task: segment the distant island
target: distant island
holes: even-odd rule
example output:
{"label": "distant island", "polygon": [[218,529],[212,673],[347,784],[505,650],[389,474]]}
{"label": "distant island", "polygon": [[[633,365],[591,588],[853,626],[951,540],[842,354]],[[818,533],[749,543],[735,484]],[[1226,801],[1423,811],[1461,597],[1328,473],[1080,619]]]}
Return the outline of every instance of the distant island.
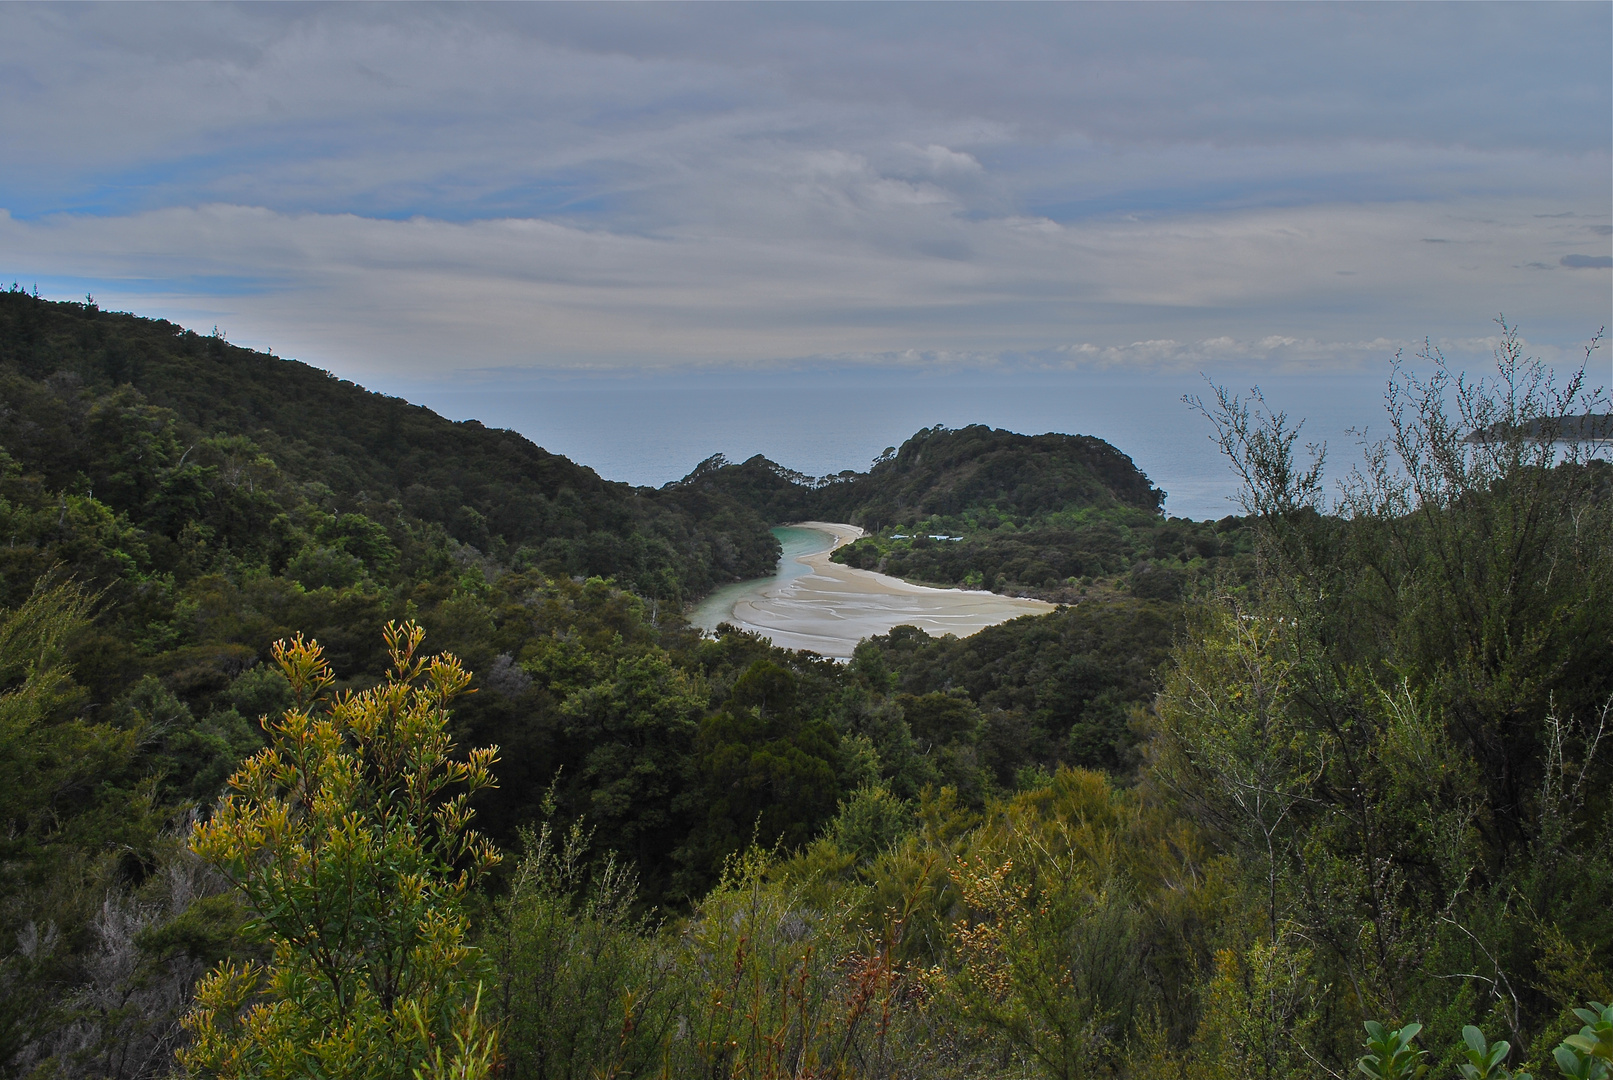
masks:
{"label": "distant island", "polygon": [[1470,433],[1464,440],[1471,444],[1502,442],[1519,435],[1528,440],[1570,443],[1583,443],[1613,440],[1613,414],[1583,414],[1538,418],[1521,425],[1498,422]]}

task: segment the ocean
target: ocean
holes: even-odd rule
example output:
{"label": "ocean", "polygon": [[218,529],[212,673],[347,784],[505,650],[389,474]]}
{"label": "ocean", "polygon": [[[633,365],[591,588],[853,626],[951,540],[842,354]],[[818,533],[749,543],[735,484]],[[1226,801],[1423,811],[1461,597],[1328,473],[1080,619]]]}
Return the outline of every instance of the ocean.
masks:
{"label": "ocean", "polygon": [[[1098,436],[1127,454],[1167,494],[1166,511],[1172,516],[1213,520],[1237,511],[1238,480],[1215,444],[1211,424],[1181,401],[1184,394],[1209,395],[1209,385],[1196,374],[1105,374],[1005,378],[839,377],[816,381],[759,375],[706,378],[577,379],[515,386],[487,383],[387,385],[373,387],[423,404],[450,418],[516,430],[539,445],[595,469],[604,478],[657,487],[687,475],[700,461],[718,452],[737,463],[757,453],[811,476],[867,468],[876,456],[925,427],[981,423],[1031,435],[1051,431]],[[1386,371],[1377,375],[1267,376],[1258,380],[1271,406],[1305,422],[1300,441],[1327,443],[1330,479],[1342,478],[1361,455],[1352,427],[1380,438],[1388,426],[1383,401]],[[1226,378],[1229,387],[1246,392],[1253,380],[1247,376]]]}

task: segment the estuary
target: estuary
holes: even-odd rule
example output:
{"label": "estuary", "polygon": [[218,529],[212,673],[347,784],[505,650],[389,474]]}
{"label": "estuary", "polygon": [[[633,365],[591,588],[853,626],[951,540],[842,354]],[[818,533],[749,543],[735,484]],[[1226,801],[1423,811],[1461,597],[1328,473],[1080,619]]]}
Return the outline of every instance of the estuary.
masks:
{"label": "estuary", "polygon": [[979,591],[932,588],[831,562],[832,551],[864,534],[859,527],[843,523],[805,522],[773,529],[783,548],[778,571],[772,577],[723,586],[696,606],[690,621],[707,632],[724,622],[761,635],[783,648],[810,650],[829,657],[849,659],[858,641],[904,624],[916,626],[933,635],[952,634],[961,637],[1019,616],[1047,613],[1055,606],[1046,602]]}

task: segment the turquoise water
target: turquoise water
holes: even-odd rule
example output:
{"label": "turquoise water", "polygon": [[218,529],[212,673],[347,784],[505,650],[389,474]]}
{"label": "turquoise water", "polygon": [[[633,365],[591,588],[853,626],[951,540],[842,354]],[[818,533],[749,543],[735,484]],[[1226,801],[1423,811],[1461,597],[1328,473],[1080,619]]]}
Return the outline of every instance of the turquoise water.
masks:
{"label": "turquoise water", "polygon": [[790,526],[772,528],[783,549],[777,572],[772,576],[735,583],[721,587],[702,600],[689,617],[693,625],[709,631],[731,617],[735,604],[741,600],[810,573],[810,567],[798,561],[798,557],[809,555],[828,550],[833,542],[833,536],[821,530]]}

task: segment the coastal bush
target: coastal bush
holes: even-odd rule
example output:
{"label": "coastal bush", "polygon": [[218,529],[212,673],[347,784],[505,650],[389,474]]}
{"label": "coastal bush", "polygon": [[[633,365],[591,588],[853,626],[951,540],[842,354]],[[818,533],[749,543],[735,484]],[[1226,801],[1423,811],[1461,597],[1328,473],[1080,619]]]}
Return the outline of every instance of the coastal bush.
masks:
{"label": "coastal bush", "polygon": [[[1185,588],[1223,573],[1246,579],[1252,571],[1253,534],[1246,518],[1198,522],[1148,515],[1132,510],[1076,515],[1049,515],[1012,529],[989,517],[983,525],[968,517],[933,517],[914,526],[891,527],[838,549],[831,558],[847,565],[940,586],[974,588],[1033,596],[1064,604],[1123,596],[1165,601],[1177,601]],[[956,542],[930,543],[925,534],[932,531],[960,537]]]}
{"label": "coastal bush", "polygon": [[292,708],[266,726],[271,744],[242,764],[209,820],[195,825],[190,846],[241,894],[273,953],[267,965],[226,961],[201,980],[186,1025],[193,1037],[179,1059],[194,1074],[224,1077],[474,1077],[491,1075],[498,1035],[481,1014],[485,965],[469,942],[464,903],[477,880],[500,861],[497,852],[470,828],[469,796],[490,783],[496,748],[472,750],[464,762],[453,759],[446,708],[471,680],[455,657],[417,655],[424,633],[416,624],[388,624],[385,634],[391,665],[386,682],[366,691],[326,697],[335,677],[316,644],[298,639],[275,648],[275,659],[294,696]]}
{"label": "coastal bush", "polygon": [[631,869],[610,859],[592,873],[587,861],[589,838],[578,823],[558,838],[550,822],[524,835],[524,851],[484,943],[499,973],[497,994],[488,996],[502,1029],[500,1075],[523,1080],[584,1080],[598,1076],[629,1078],[662,1075],[670,1039],[680,1024],[681,1004],[664,947],[645,915],[635,912],[637,882]]}
{"label": "coastal bush", "polygon": [[[1535,418],[1585,407],[1576,382],[1554,392],[1544,368],[1524,361],[1509,327],[1493,385],[1456,381],[1430,353],[1436,375],[1426,382],[1399,374],[1390,394],[1392,432],[1346,489],[1346,516],[1321,515],[1317,467],[1294,464],[1295,428],[1223,392],[1213,413],[1230,453],[1250,483],[1250,509],[1258,512],[1260,575],[1251,589],[1224,589],[1197,604],[1164,681],[1147,774],[1235,860],[1271,942],[1296,937],[1311,949],[1311,979],[1333,990],[1325,996],[1306,1050],[1323,1063],[1347,1061],[1350,1028],[1376,1015],[1421,1016],[1435,1045],[1453,1046],[1476,1009],[1504,1026],[1514,1044],[1536,1054],[1568,1001],[1590,993],[1611,961],[1613,890],[1605,737],[1613,688],[1613,629],[1605,626],[1613,583],[1607,500],[1600,495],[1601,464],[1587,461],[1580,446],[1555,447],[1515,434],[1503,443],[1463,441],[1465,434],[1500,422],[1516,434]],[[1575,964],[1561,961],[1563,939],[1586,951]]]}
{"label": "coastal bush", "polygon": [[[0,941],[0,1072],[10,1075],[161,1077],[181,1048],[197,1074],[284,1070],[301,1053],[339,1073],[678,1076],[1235,1078],[1346,1075],[1361,1063],[1363,1022],[1383,1022],[1375,1069],[1423,1048],[1429,1076],[1598,1073],[1606,1028],[1612,966],[1613,470],[1581,448],[1544,446],[1537,434],[1595,403],[1550,386],[1504,331],[1497,380],[1474,385],[1426,354],[1427,378],[1396,369],[1391,432],[1329,506],[1287,420],[1226,394],[1208,406],[1249,485],[1247,515],[1212,523],[1163,519],[1124,469],[1071,504],[1084,443],[1025,443],[982,429],[929,432],[864,475],[802,479],[763,462],[711,466],[665,493],[627,492],[514,442],[162,324],[10,298],[0,310]],[[846,557],[940,581],[1041,589],[1068,605],[957,640],[904,626],[864,642],[843,665],[728,628],[703,638],[678,614],[684,597],[772,557],[748,530],[806,493],[854,513],[856,492],[915,500]],[[473,806],[490,837],[524,854],[478,878],[454,851]],[[415,639],[376,631],[410,619],[479,674],[395,655]],[[1045,485],[992,471],[1032,453],[1072,467]],[[403,770],[360,731],[394,719],[416,762]],[[458,777],[420,817],[402,775]],[[448,744],[504,746],[496,787],[468,760]],[[183,850],[176,829],[219,861],[236,885]],[[1000,463],[975,468],[958,446]]]}

